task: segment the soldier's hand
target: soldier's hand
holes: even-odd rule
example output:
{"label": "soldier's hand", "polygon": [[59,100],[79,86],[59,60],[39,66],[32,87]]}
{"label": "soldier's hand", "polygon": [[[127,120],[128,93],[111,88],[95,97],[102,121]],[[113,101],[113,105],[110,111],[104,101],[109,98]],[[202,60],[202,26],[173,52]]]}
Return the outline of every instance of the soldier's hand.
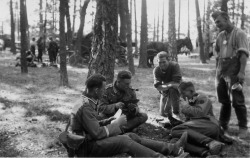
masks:
{"label": "soldier's hand", "polygon": [[122,109],[124,107],[124,103],[120,102],[119,102],[115,104],[116,109]]}
{"label": "soldier's hand", "polygon": [[119,126],[123,126],[123,125],[127,124],[127,119],[126,115],[122,115],[115,120],[114,121],[113,123],[115,123]]}
{"label": "soldier's hand", "polygon": [[242,83],[244,81],[245,75],[244,73],[240,72],[239,72],[237,76],[240,83]]}

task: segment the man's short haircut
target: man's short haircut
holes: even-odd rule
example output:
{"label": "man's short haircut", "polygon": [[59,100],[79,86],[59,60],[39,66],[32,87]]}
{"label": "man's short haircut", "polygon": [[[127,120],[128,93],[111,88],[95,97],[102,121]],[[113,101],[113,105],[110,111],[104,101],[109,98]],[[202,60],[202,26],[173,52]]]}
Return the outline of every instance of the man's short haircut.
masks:
{"label": "man's short haircut", "polygon": [[106,81],[106,79],[103,75],[99,74],[95,74],[91,76],[86,80],[85,84],[87,88],[87,89],[91,90],[95,88],[101,88],[103,84],[104,81]]}
{"label": "man's short haircut", "polygon": [[167,52],[163,51],[159,52],[157,55],[157,59],[164,58],[164,57],[168,58],[169,56],[169,54]]}
{"label": "man's short haircut", "polygon": [[130,71],[124,70],[119,72],[118,71],[117,80],[127,79],[131,79],[132,77],[132,75]]}
{"label": "man's short haircut", "polygon": [[221,11],[216,11],[212,13],[212,17],[215,21],[219,15],[220,16],[221,16],[226,19],[229,19],[229,16],[227,12]]}
{"label": "man's short haircut", "polygon": [[181,82],[178,88],[180,92],[181,92],[185,90],[189,87],[194,87],[193,83],[191,82]]}

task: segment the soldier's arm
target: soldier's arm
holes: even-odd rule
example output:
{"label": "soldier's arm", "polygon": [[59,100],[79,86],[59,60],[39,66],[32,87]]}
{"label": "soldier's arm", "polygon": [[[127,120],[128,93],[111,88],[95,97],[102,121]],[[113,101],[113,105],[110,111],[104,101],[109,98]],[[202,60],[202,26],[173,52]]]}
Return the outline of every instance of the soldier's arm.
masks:
{"label": "soldier's arm", "polygon": [[110,104],[107,92],[100,101],[98,107],[99,107],[98,110],[99,113],[108,114],[108,115],[113,114],[117,111],[117,108],[116,103],[112,103]]}
{"label": "soldier's arm", "polygon": [[193,106],[192,106],[188,104],[184,105],[182,109],[182,113],[185,115],[190,118],[191,117],[200,117],[207,116],[212,106],[212,104],[210,100],[205,96],[200,96],[195,105]]}
{"label": "soldier's arm", "polygon": [[159,91],[164,91],[168,89],[170,87],[166,86],[168,85],[162,84],[162,80],[160,76],[160,72],[158,67],[156,67],[156,69],[155,67],[153,71],[154,79],[154,87]]}
{"label": "soldier's arm", "polygon": [[109,124],[105,126],[101,126],[99,120],[98,122],[97,117],[96,119],[97,114],[90,106],[86,106],[82,109],[81,122],[82,124],[87,133],[89,134],[91,140],[92,139],[97,140],[102,139],[108,137],[114,136],[122,133],[121,129],[120,129],[119,125],[115,124]]}

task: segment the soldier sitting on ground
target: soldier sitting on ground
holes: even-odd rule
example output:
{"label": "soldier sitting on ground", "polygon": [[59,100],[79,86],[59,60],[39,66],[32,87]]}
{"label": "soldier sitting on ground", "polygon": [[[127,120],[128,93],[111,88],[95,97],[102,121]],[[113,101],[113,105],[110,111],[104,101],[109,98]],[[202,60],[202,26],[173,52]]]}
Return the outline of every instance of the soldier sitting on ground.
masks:
{"label": "soldier sitting on ground", "polygon": [[120,109],[121,109],[123,113],[127,116],[128,122],[124,127],[123,125],[123,132],[127,132],[131,131],[135,128],[144,123],[145,123],[148,117],[146,113],[142,112],[142,110],[138,107],[137,102],[139,101],[136,96],[135,89],[132,89],[130,85],[132,76],[130,72],[128,71],[120,71],[117,76],[117,80],[112,84],[108,85],[106,89],[106,92],[101,100],[99,107],[99,112],[104,118],[112,116]]}
{"label": "soldier sitting on ground", "polygon": [[[33,55],[31,51],[27,51],[26,54],[26,58],[27,66],[30,67],[37,67],[37,66],[34,62],[34,61],[36,57],[34,54]],[[16,58],[16,60],[18,60],[17,64],[16,62],[16,67],[19,66],[21,66],[21,60],[20,62],[21,58],[21,55],[18,55]]]}

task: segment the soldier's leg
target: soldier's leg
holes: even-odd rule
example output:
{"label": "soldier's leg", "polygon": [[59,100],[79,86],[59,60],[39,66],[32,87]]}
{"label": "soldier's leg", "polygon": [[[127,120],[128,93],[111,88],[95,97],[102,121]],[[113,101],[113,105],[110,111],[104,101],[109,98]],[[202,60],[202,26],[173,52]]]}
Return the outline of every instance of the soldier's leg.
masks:
{"label": "soldier's leg", "polygon": [[130,138],[129,136],[125,135],[119,135],[117,136],[111,137],[96,141],[92,146],[91,152],[90,150],[89,152],[89,156],[96,157],[105,157],[112,156],[123,153],[127,153],[132,156],[137,157],[163,157],[165,156],[148,148],[138,143]]}
{"label": "soldier's leg", "polygon": [[241,91],[235,90],[233,90],[232,93],[232,98],[233,96],[232,102],[233,100],[233,106],[235,110],[236,115],[238,120],[238,124],[240,129],[247,129],[247,109],[245,103],[245,99],[242,89]]}
{"label": "soldier's leg", "polygon": [[171,114],[171,106],[169,106],[167,105],[168,101],[168,96],[164,94],[165,95],[161,94],[160,101],[160,105],[159,109],[161,117],[162,116],[167,117],[170,112]]}
{"label": "soldier's leg", "polygon": [[173,111],[174,114],[178,115],[179,113],[179,105],[180,95],[177,89],[175,88],[171,88],[167,91],[169,91],[169,101],[172,107]]}
{"label": "soldier's leg", "polygon": [[127,117],[127,124],[123,126],[122,127],[123,132],[125,133],[130,132],[135,128],[144,123],[147,121],[148,117],[146,113],[138,113],[137,115],[131,118]]}
{"label": "soldier's leg", "polygon": [[220,123],[224,130],[227,130],[231,114],[231,104],[230,97],[228,93],[228,87],[226,81],[222,77],[218,79],[217,90],[218,99],[221,104],[222,104],[220,112],[220,116],[219,119]]}

